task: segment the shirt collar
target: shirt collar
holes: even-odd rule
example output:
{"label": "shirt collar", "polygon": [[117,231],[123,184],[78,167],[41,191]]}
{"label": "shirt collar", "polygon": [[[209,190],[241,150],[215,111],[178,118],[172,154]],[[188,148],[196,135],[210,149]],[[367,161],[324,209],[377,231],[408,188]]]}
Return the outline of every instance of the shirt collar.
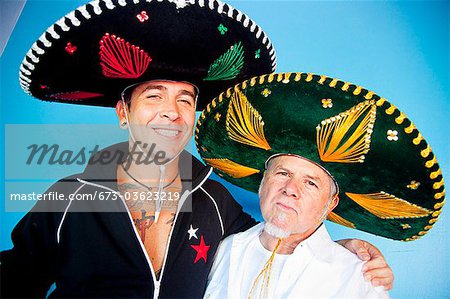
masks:
{"label": "shirt collar", "polygon": [[299,243],[293,254],[296,255],[301,255],[300,248],[304,247],[307,250],[314,256],[318,259],[329,263],[332,259],[333,253],[333,247],[330,247],[330,242],[333,242],[327,231],[326,226],[322,223],[313,234],[303,241]]}

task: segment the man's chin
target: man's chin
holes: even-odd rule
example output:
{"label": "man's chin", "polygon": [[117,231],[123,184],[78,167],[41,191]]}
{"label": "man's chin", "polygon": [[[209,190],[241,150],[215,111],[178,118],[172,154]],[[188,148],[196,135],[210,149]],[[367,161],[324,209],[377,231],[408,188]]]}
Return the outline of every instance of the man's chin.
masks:
{"label": "man's chin", "polygon": [[290,236],[291,232],[281,227],[280,226],[270,222],[265,222],[264,225],[264,231],[270,235],[276,238],[285,238]]}

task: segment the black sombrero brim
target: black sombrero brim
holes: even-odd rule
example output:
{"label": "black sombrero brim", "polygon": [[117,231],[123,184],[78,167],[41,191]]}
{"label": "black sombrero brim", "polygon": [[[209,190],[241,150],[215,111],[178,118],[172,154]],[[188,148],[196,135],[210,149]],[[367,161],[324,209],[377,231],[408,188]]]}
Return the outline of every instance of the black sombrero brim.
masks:
{"label": "black sombrero brim", "polygon": [[104,106],[114,107],[120,97],[120,92],[127,86],[140,82],[157,79],[187,81],[197,86],[200,91],[197,109],[202,110],[209,101],[223,90],[250,77],[274,71],[276,62],[275,51],[268,37],[256,23],[243,13],[219,1],[155,1],[106,0],[91,2],[71,12],[50,27],[33,45],[24,59],[20,69],[20,82],[24,91],[39,99],[76,104]]}
{"label": "black sombrero brim", "polygon": [[334,222],[374,234],[398,240],[414,240],[425,234],[436,221],[443,207],[445,194],[443,177],[435,156],[421,134],[410,120],[392,104],[372,92],[361,87],[324,76],[296,73],[266,75],[248,80],[229,89],[211,102],[200,116],[196,130],[196,143],[201,156],[220,176],[234,184],[256,193],[263,174],[265,161],[272,155],[278,153],[289,153],[302,156],[324,167],[334,176],[340,187],[340,202],[328,219]]}

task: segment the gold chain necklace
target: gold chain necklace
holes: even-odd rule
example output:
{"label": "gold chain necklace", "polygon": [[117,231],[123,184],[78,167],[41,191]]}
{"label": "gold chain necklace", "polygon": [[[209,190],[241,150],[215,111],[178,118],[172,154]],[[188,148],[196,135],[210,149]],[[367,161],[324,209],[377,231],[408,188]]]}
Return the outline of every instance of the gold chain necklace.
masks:
{"label": "gold chain necklace", "polygon": [[262,284],[260,289],[259,298],[262,298],[262,294],[264,290],[264,298],[268,298],[268,294],[272,265],[277,251],[283,239],[279,238],[277,244],[272,253],[270,257],[259,274],[256,278],[253,284],[247,299],[251,299],[254,291],[262,275],[263,277]]}

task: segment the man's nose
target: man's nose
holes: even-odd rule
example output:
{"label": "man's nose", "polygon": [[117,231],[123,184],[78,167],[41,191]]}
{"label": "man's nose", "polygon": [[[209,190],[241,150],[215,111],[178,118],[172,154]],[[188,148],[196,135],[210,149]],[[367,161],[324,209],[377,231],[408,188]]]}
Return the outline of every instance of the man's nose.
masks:
{"label": "man's nose", "polygon": [[298,199],[300,196],[300,190],[301,192],[298,182],[293,178],[291,178],[286,181],[283,192],[286,196],[292,197],[296,199]]}
{"label": "man's nose", "polygon": [[180,116],[179,109],[176,103],[176,101],[171,99],[172,100],[166,101],[166,102],[163,109],[160,113],[160,116],[163,118],[171,120],[169,121],[174,121],[178,119]]}

